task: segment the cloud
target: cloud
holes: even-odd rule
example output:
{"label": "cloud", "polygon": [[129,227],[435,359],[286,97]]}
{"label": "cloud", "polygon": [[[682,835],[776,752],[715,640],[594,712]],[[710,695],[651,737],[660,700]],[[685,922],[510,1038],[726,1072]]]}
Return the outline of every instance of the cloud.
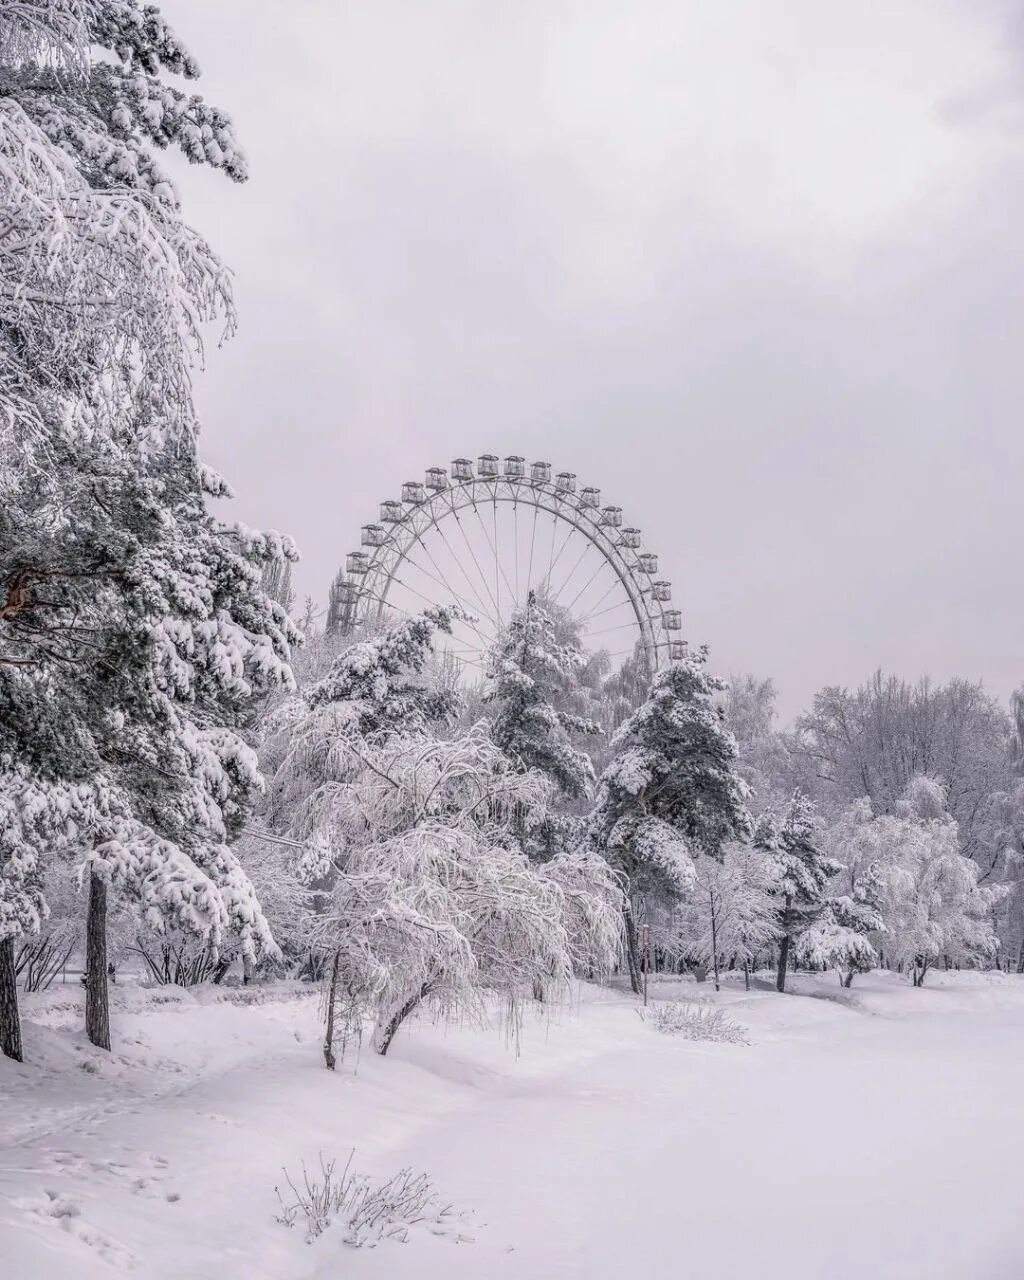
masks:
{"label": "cloud", "polygon": [[772,673],[791,715],[826,681],[855,682],[880,663],[903,672],[983,676],[1004,693],[1022,676],[1014,643],[1024,612],[1005,570],[1016,547],[1021,408],[1021,215],[1024,211],[1019,130],[1020,42],[1011,7],[994,2],[855,5],[666,2],[410,3],[274,5],[168,0],[166,10],[207,70],[202,91],[234,114],[252,159],[252,182],[238,189],[194,169],[180,175],[188,212],[236,268],[243,329],[201,379],[208,455],[232,480],[244,518],[290,530],[305,550],[299,586],[319,596],[378,501],[428,464],[488,449],[546,457],[603,486],[660,552],[693,640],[710,640],[718,667]]}

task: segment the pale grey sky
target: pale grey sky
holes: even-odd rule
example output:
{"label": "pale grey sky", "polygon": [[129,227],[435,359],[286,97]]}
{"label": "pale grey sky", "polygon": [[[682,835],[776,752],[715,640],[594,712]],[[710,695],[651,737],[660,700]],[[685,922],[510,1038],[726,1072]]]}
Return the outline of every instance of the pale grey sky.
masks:
{"label": "pale grey sky", "polygon": [[1024,9],[1018,0],[718,0],[526,0],[505,4],[448,0],[165,0],[165,11],[205,68],[200,90],[234,116],[253,174],[242,188],[195,169],[181,175],[187,214],[235,268],[242,328],[200,379],[205,454],[234,484],[241,519],[291,532],[304,552],[297,585],[318,598],[379,501],[430,464],[487,451],[543,457],[601,487],[659,553],[691,642],[709,642],[716,667],[774,676],[788,718],[825,682],[856,683],[878,665],[904,674],[979,676],[1002,695],[1024,678],[1024,600],[1016,570],[1022,465],[1024,214]]}

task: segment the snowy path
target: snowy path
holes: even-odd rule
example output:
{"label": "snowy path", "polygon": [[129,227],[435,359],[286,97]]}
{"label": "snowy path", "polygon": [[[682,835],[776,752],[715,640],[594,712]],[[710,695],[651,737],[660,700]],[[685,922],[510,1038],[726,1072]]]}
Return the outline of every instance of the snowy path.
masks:
{"label": "snowy path", "polygon": [[[1024,1057],[1024,984],[971,978],[922,994],[885,979],[871,979],[854,1010],[828,1000],[735,992],[723,996],[755,1040],[750,1048],[691,1044],[659,1036],[639,1022],[629,1000],[591,991],[577,1014],[551,1027],[529,1025],[517,1060],[495,1034],[419,1026],[400,1039],[387,1062],[363,1056],[357,1074],[330,1075],[317,1063],[315,999],[243,1008],[199,1003],[122,1013],[123,1053],[92,1068],[94,1053],[61,1029],[43,1033],[43,1062],[0,1074],[1,1125],[22,1138],[0,1152],[0,1254],[19,1280],[139,1274],[153,1280],[242,1275],[256,1280],[507,1278],[604,1280],[633,1274],[847,1280],[1009,1280],[1024,1273],[1015,1159],[1024,1137],[1018,1066]],[[442,1194],[477,1216],[476,1243],[458,1245],[426,1236],[355,1253],[327,1234],[311,1247],[273,1221],[279,1168],[324,1153],[345,1156],[354,1145],[359,1166],[381,1176],[406,1163],[429,1170]],[[64,1131],[46,1123],[42,1106],[60,1106]],[[834,994],[824,981],[805,986]]]}

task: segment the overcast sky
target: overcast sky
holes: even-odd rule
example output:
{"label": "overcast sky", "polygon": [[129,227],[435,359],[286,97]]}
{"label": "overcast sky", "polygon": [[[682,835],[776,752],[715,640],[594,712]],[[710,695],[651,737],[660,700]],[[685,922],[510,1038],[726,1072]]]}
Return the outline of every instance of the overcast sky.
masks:
{"label": "overcast sky", "polygon": [[601,488],[659,553],[691,642],[709,642],[716,668],[774,676],[787,719],[825,683],[856,684],[878,665],[906,675],[981,677],[1002,696],[1024,678],[1024,599],[1020,571],[1024,302],[1024,5],[999,0],[660,0],[466,0],[165,0],[164,9],[203,66],[202,92],[233,115],[253,172],[244,187],[196,169],[181,175],[186,212],[236,270],[241,329],[200,378],[205,455],[234,485],[241,519],[292,533],[303,551],[298,588],[319,598],[379,501],[430,464],[487,451],[545,458]]}

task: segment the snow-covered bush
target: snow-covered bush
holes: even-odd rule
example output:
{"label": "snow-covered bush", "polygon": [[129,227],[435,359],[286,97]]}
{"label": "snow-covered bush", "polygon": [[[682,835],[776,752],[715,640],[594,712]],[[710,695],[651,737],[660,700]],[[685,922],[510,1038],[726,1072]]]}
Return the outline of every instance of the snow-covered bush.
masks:
{"label": "snow-covered bush", "polygon": [[352,1247],[374,1246],[385,1238],[405,1243],[411,1228],[420,1225],[434,1234],[462,1242],[470,1239],[461,1229],[461,1216],[452,1207],[439,1199],[428,1176],[403,1169],[389,1178],[376,1182],[352,1171],[353,1151],[340,1171],[335,1160],[325,1161],[321,1153],[319,1160],[320,1175],[310,1174],[303,1162],[300,1185],[283,1169],[289,1195],[285,1199],[279,1187],[274,1187],[281,1209],[275,1220],[290,1228],[303,1221],[307,1243],[311,1243],[336,1222],[342,1230],[344,1243]]}
{"label": "snow-covered bush", "polygon": [[705,1004],[674,1001],[654,1002],[641,1012],[644,1018],[660,1033],[680,1036],[687,1040],[739,1044],[749,1044],[746,1028],[729,1017],[724,1011]]}
{"label": "snow-covered bush", "polygon": [[329,868],[314,866],[323,889],[308,929],[323,955],[331,957],[330,1015],[338,1007],[349,1024],[368,1012],[375,1020],[374,1047],[384,1054],[403,1020],[425,999],[448,1017],[480,1009],[484,994],[500,994],[513,1017],[523,994],[557,991],[578,967],[605,973],[618,957],[618,935],[611,918],[619,891],[604,867],[581,856],[535,868],[520,850],[513,831],[520,813],[546,806],[551,784],[537,772],[522,772],[496,747],[481,724],[460,738],[435,740],[419,736],[339,739],[335,748],[349,752],[352,762],[345,782],[324,786],[304,807],[306,839],[329,854]]}

